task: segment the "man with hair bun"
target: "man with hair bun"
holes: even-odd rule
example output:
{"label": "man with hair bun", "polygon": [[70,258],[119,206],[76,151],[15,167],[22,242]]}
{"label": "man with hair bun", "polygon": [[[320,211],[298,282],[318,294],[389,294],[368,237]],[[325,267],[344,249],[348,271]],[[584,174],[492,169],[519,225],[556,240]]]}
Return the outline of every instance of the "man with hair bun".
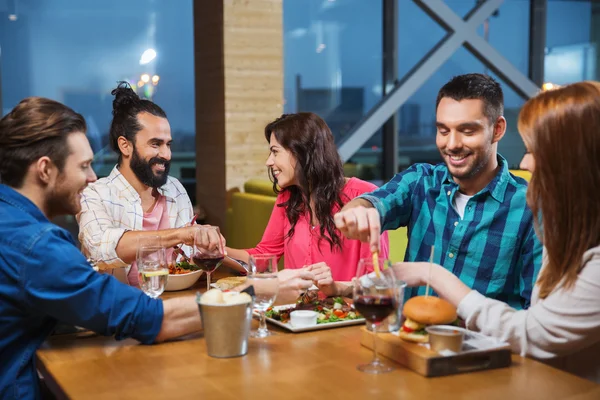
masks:
{"label": "man with hair bun", "polygon": [[[113,91],[113,118],[110,128],[110,145],[118,155],[118,162],[108,177],[102,178],[86,188],[81,199],[81,212],[78,217],[80,231],[79,238],[85,253],[105,268],[111,269],[119,279],[137,287],[139,283],[135,259],[138,240],[144,236],[159,235],[163,246],[169,249],[180,244],[191,246],[199,226],[192,225],[193,209],[187,192],[176,178],[169,176],[171,160],[171,130],[167,116],[161,107],[149,100],[140,98],[126,82],[121,82]],[[220,239],[215,232],[214,237],[209,237],[207,246],[215,245]],[[191,254],[189,248],[184,248],[187,254]]]}

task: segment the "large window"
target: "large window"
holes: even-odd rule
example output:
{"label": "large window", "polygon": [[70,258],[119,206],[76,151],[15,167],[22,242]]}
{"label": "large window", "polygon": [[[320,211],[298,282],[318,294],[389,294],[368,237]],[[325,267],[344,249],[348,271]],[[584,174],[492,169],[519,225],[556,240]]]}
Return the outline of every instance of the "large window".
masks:
{"label": "large window", "polygon": [[600,66],[600,55],[598,47],[600,43],[600,2],[588,0],[573,1],[559,0],[549,0],[547,9],[546,52],[544,67],[544,80],[547,85],[556,84],[560,85],[585,80],[598,80],[600,76],[599,70]]}
{"label": "large window", "polygon": [[[312,111],[323,117],[333,132],[337,142],[343,141],[345,136],[382,97],[382,1],[364,0],[284,0],[284,80],[285,112]],[[380,158],[381,139],[380,135],[369,140],[346,167],[346,175],[360,175],[369,179],[377,179],[380,172],[377,165],[365,169],[363,159]]]}
{"label": "large window", "polygon": [[[380,109],[378,105],[383,99],[383,69],[388,68],[393,54],[384,54],[384,34],[391,32],[384,23],[391,24],[382,11],[393,9],[385,0],[284,0],[285,88],[286,112],[313,111],[323,116],[330,125],[339,143],[358,131],[346,170],[363,178],[379,182],[390,170],[383,167],[383,146],[392,142],[383,138],[382,130],[367,132],[358,124],[369,111]],[[512,85],[495,76],[500,82],[505,92],[505,113],[508,123],[507,133],[500,143],[499,152],[508,159],[510,167],[517,169],[525,149],[516,129],[517,116],[527,94],[535,91],[535,86],[527,77],[529,70],[530,0],[507,0],[496,10],[489,9],[475,32],[496,54],[487,58],[501,59],[514,67],[507,79],[519,80],[521,93],[517,93]],[[397,110],[398,166],[399,171],[416,162],[437,163],[441,161],[435,142],[435,100],[438,90],[455,75],[476,72],[494,75],[488,64],[475,56],[464,46],[442,61],[436,71],[429,71],[427,77]],[[398,84],[402,85],[422,63],[424,59],[453,29],[448,30],[412,0],[397,0],[397,24],[396,51]],[[454,14],[462,19],[468,18],[475,7],[485,3],[480,0],[446,0],[447,10],[441,20],[448,19],[448,14]],[[362,142],[372,132],[371,138]],[[378,115],[377,123],[383,123]]]}
{"label": "large window", "polygon": [[[454,76],[467,73],[484,73],[493,76],[502,84],[505,98],[505,114],[508,124],[507,133],[499,145],[499,151],[508,161],[510,167],[517,168],[524,151],[524,147],[516,129],[516,119],[520,108],[525,100],[498,78],[480,61],[462,46],[402,105],[398,113],[399,147],[399,169],[401,170],[416,162],[438,163],[442,161],[435,144],[435,102],[438,90]],[[522,73],[526,75],[528,70],[529,0],[508,0],[477,29],[477,33]],[[426,54],[446,36],[447,32],[411,0],[398,0],[398,59],[399,79],[409,73]],[[477,5],[477,0],[455,0],[446,2],[452,11],[462,19]]]}
{"label": "large window", "polygon": [[[118,159],[108,146],[108,132],[112,114],[112,97],[110,93],[119,80],[129,81],[142,97],[152,99],[164,109],[168,116],[174,140],[171,173],[180,179],[193,199],[195,192],[195,125],[192,0],[179,0],[171,2],[159,2],[151,0],[110,0],[96,1],[64,0],[0,0],[0,112],[3,116],[25,97],[34,96],[47,97],[64,103],[83,115],[88,123],[88,137],[95,153],[94,169],[100,177],[108,175]],[[64,216],[53,221],[69,230],[76,239],[77,225],[72,216]]]}
{"label": "large window", "polygon": [[168,115],[174,140],[172,174],[188,184],[194,185],[187,177],[194,178],[194,139],[195,125],[194,100],[192,0],[180,0],[172,2],[160,2],[149,0],[105,0],[98,2],[74,0],[13,0],[0,2],[0,91],[3,116],[22,99],[29,96],[43,96],[62,102],[82,114],[88,123],[88,136],[96,155],[95,170],[99,176],[107,176],[117,159],[108,146],[107,135],[111,119],[112,103],[111,89],[121,80],[129,81],[143,97],[150,98],[162,107]]}

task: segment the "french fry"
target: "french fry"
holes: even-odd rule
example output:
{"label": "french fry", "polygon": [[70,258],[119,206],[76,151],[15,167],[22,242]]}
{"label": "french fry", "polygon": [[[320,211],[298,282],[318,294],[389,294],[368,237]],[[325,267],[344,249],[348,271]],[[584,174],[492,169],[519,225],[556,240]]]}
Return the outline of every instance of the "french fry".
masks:
{"label": "french fry", "polygon": [[372,253],[372,261],[374,270],[377,278],[380,278],[381,274],[380,270],[379,265],[378,251],[376,251]]}

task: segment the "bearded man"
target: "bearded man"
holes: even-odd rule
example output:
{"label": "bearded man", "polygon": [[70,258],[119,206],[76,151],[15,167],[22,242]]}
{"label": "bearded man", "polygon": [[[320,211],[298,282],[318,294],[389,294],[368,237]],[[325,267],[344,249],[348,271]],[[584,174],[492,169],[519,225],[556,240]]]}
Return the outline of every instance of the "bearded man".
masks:
{"label": "bearded man", "polygon": [[[118,155],[118,162],[109,175],[88,186],[83,193],[81,200],[81,211],[78,216],[79,228],[79,237],[84,253],[110,271],[120,280],[128,282],[131,286],[138,286],[138,275],[135,263],[136,251],[140,238],[158,235],[163,246],[168,249],[180,244],[192,246],[197,226],[192,225],[193,207],[185,189],[178,180],[169,175],[171,156],[171,129],[165,112],[157,104],[145,99],[140,99],[127,83],[122,82],[111,92],[115,97],[113,103],[113,118],[110,129],[110,145]],[[191,254],[188,247],[187,254]]]}

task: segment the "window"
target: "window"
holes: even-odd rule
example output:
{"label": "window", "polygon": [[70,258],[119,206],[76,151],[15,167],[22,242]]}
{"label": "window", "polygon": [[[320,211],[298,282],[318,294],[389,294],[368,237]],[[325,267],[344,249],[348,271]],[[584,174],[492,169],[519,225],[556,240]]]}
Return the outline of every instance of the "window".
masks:
{"label": "window", "polygon": [[[188,185],[193,185],[194,170],[195,126],[192,0],[161,2],[149,0],[86,2],[75,0],[57,0],[49,1],[34,0],[0,2],[0,89],[3,115],[24,98],[30,96],[43,96],[62,102],[83,115],[88,123],[88,136],[96,157],[94,168],[99,176],[107,176],[116,162],[116,156],[108,146],[108,132],[111,119],[112,99],[110,92],[120,80],[129,81],[143,97],[150,98],[162,107],[168,115],[174,140],[171,173]],[[191,168],[191,180],[186,178]],[[196,193],[188,188],[190,194]]]}
{"label": "window", "polygon": [[[320,115],[329,125],[338,143],[344,139],[346,135],[381,98],[382,88],[382,5],[380,1],[364,0],[284,0],[284,83],[285,113],[309,111]],[[367,142],[346,166],[346,175],[358,175],[367,179],[378,179],[381,148],[381,134]],[[356,166],[365,158],[375,160],[369,165]]]}
{"label": "window", "polygon": [[600,4],[594,1],[586,0],[577,1],[551,0],[548,4],[547,12],[546,47],[546,53],[544,65],[544,80],[546,84],[555,84],[562,85],[584,80],[596,80],[600,79],[598,46],[600,42]]}

